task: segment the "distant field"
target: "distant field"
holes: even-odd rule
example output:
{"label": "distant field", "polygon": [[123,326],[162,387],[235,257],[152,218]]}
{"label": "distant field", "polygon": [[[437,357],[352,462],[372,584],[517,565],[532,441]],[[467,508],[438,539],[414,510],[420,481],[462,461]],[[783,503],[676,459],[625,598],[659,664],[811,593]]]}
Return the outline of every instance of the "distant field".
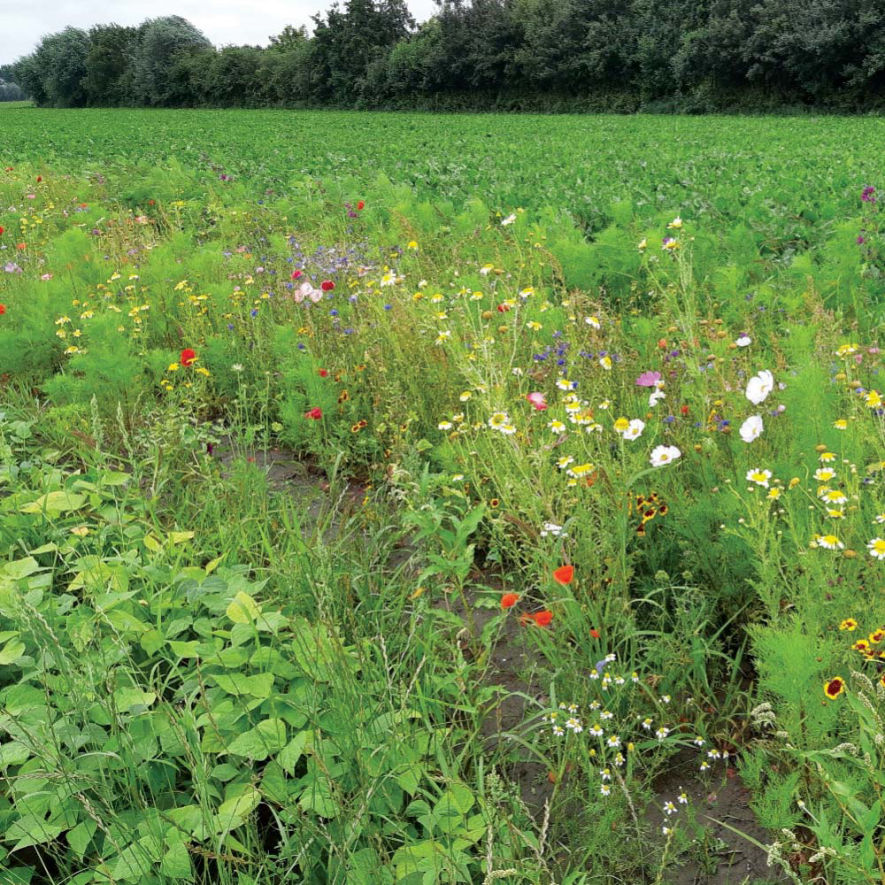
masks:
{"label": "distant field", "polygon": [[464,882],[756,885],[779,882],[877,885],[885,869],[882,720],[885,703],[885,240],[885,119],[473,116],[267,111],[45,111],[0,105],[0,882],[409,885]]}
{"label": "distant field", "polygon": [[404,113],[261,111],[39,110],[27,107],[0,107],[3,137],[0,152],[3,161],[94,171],[133,167],[144,173],[173,160],[195,173],[216,179],[215,166],[237,179],[253,194],[268,188],[279,194],[306,177],[337,185],[369,188],[381,173],[396,184],[409,185],[421,199],[462,201],[477,196],[496,210],[511,207],[565,209],[593,230],[611,220],[610,202],[627,200],[639,217],[652,217],[658,212],[681,211],[726,228],[739,223],[777,230],[801,238],[855,211],[857,182],[881,181],[884,167],[885,118],[798,118],[444,115]]}

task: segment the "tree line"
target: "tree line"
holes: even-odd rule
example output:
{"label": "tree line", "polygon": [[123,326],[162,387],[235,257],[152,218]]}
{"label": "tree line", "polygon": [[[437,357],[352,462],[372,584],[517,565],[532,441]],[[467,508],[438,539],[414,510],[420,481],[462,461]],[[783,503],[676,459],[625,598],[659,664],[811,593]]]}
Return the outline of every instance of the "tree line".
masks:
{"label": "tree line", "polygon": [[347,0],[313,19],[313,29],[287,27],[265,47],[227,46],[217,50],[197,28],[179,16],[149,19],[137,27],[98,25],[87,31],[71,27],[43,38],[35,51],[13,65],[13,79],[39,106],[238,107],[305,107],[653,111],[775,110],[805,106],[844,111],[885,110],[885,0],[592,0],[438,0],[438,12],[418,27],[403,0]]}

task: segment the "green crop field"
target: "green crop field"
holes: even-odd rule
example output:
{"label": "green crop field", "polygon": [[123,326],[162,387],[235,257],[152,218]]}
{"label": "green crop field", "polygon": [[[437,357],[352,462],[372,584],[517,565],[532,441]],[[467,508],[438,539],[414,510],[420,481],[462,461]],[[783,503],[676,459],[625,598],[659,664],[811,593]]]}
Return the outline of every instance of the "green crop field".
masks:
{"label": "green crop field", "polygon": [[872,118],[562,117],[264,111],[43,110],[0,105],[0,883],[495,883],[881,883],[885,874],[885,386],[881,350],[885,318],[885,120]]}

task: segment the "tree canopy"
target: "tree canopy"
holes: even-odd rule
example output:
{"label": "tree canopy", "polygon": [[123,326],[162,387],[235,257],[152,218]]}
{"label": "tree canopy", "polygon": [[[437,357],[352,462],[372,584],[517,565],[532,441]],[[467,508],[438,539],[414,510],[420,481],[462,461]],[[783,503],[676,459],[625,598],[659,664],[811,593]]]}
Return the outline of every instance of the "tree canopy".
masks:
{"label": "tree canopy", "polygon": [[803,105],[847,111],[885,107],[885,10],[882,0],[673,0],[664,6],[651,0],[439,0],[436,15],[417,28],[404,0],[345,0],[313,18],[313,33],[289,25],[264,48],[244,46],[215,49],[200,31],[180,16],[150,19],[137,28],[101,24],[86,32],[72,27],[43,38],[36,51],[14,65],[15,80],[37,104],[47,106],[246,106],[425,107],[445,109],[660,110],[776,109]]}

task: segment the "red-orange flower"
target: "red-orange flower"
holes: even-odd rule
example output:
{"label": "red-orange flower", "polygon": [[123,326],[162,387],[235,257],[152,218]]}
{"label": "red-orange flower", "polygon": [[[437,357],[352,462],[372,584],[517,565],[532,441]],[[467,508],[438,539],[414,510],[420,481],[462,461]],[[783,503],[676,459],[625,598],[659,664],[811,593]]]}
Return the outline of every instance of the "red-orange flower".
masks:
{"label": "red-orange flower", "polygon": [[305,417],[312,420],[318,420],[322,419],[323,414],[321,408],[315,407],[305,412]]}
{"label": "red-orange flower", "polygon": [[6,308],[5,304],[0,303],[0,316],[4,315],[6,312]]}
{"label": "red-orange flower", "polygon": [[590,633],[591,637],[595,639],[599,639],[600,635],[599,631],[595,628],[591,628]]}
{"label": "red-orange flower", "polygon": [[552,612],[546,609],[529,615],[536,625],[540,627],[546,627],[551,623],[553,616]]}
{"label": "red-orange flower", "polygon": [[363,200],[359,200],[357,203],[357,209],[361,211],[362,210],[363,210],[365,206],[365,202]]}
{"label": "red-orange flower", "polygon": [[321,284],[322,291],[326,292],[334,290],[335,286],[334,282],[330,280],[324,280]]}
{"label": "red-orange flower", "polygon": [[556,582],[563,585],[567,585],[571,583],[574,576],[574,567],[571,565],[563,565],[553,571],[553,577]]}
{"label": "red-orange flower", "polygon": [[196,361],[197,355],[194,349],[186,348],[180,352],[180,362],[182,366],[189,367]]}
{"label": "red-orange flower", "polygon": [[502,609],[508,609],[517,603],[519,599],[519,595],[511,592],[502,595],[500,604],[501,604]]}

